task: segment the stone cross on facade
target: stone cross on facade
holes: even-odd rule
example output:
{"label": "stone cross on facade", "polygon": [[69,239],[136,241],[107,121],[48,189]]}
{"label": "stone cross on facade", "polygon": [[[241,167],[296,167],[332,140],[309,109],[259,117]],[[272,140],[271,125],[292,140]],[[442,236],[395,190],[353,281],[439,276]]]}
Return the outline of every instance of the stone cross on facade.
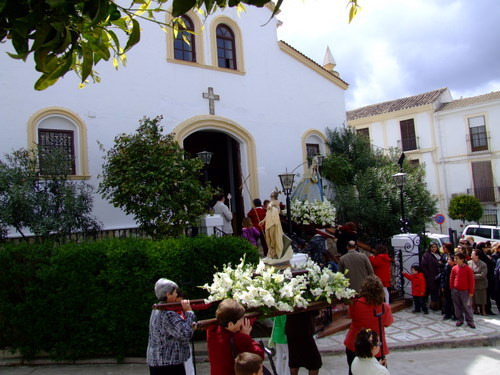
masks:
{"label": "stone cross on facade", "polygon": [[219,95],[215,95],[212,87],[208,87],[208,93],[203,93],[203,98],[210,100],[209,101],[209,111],[211,115],[215,115],[215,101],[219,101],[220,100],[220,96]]}

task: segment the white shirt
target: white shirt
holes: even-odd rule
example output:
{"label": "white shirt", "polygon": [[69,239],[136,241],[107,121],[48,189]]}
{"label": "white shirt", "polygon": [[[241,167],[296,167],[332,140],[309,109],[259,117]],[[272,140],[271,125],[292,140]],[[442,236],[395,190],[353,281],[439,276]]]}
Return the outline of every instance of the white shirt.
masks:
{"label": "white shirt", "polygon": [[222,216],[223,220],[223,226],[222,230],[227,234],[232,234],[233,232],[232,226],[231,223],[233,216],[228,207],[221,201],[217,201],[213,208],[215,214],[219,214]]}
{"label": "white shirt", "polygon": [[373,357],[369,358],[365,358],[355,357],[354,361],[352,362],[351,369],[353,375],[391,375],[387,368],[381,365],[376,358]]}

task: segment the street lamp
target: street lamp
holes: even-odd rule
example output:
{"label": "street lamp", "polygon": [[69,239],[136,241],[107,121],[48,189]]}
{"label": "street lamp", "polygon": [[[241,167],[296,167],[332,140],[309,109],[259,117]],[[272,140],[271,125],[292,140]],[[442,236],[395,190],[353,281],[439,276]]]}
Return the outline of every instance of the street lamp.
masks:
{"label": "street lamp", "polygon": [[203,169],[204,171],[204,181],[206,185],[208,182],[208,170],[207,168],[211,161],[211,159],[213,155],[213,153],[208,151],[202,151],[197,153],[198,158],[199,158],[203,161],[204,165]]}
{"label": "street lamp", "polygon": [[295,173],[285,173],[279,175],[280,181],[282,186],[283,192],[286,196],[287,219],[288,223],[288,235],[291,236],[292,234],[291,208],[290,196],[292,191],[294,181]]}
{"label": "street lamp", "polygon": [[402,172],[400,172],[393,175],[392,176],[395,183],[398,188],[399,186],[400,192],[401,216],[401,226],[402,224],[401,231],[403,233],[407,233],[409,232],[408,225],[408,220],[405,215],[404,203],[403,194],[404,187],[406,180],[406,173]]}

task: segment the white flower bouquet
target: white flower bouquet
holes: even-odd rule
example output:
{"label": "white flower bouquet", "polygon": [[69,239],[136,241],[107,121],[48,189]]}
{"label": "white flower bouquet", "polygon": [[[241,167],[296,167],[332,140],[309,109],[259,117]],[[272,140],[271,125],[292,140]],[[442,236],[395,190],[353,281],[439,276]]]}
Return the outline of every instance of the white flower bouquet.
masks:
{"label": "white flower bouquet", "polygon": [[355,291],[348,288],[349,280],[341,273],[334,273],[328,269],[321,269],[317,264],[310,260],[296,268],[308,270],[304,273],[293,277],[291,268],[283,270],[268,266],[261,261],[255,270],[242,259],[240,264],[234,268],[229,265],[224,266],[223,271],[215,274],[211,285],[206,284],[201,287],[211,293],[206,302],[212,302],[230,298],[235,299],[247,309],[254,309],[275,310],[283,312],[290,312],[297,308],[307,308],[311,302],[325,300],[332,304],[332,299],[346,299],[354,296]]}
{"label": "white flower bouquet", "polygon": [[332,203],[326,199],[322,202],[316,200],[312,202],[308,201],[302,201],[297,199],[293,199],[290,207],[292,220],[299,224],[308,225],[317,225],[321,226],[332,225],[335,219],[336,210]]}

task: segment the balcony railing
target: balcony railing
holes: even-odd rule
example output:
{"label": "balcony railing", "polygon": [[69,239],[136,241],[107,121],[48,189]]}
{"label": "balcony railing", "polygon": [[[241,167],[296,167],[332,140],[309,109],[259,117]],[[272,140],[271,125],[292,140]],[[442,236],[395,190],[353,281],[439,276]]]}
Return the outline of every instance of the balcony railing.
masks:
{"label": "balcony railing", "polygon": [[417,150],[420,148],[419,145],[419,137],[411,137],[409,138],[401,138],[403,139],[397,141],[398,143],[398,148],[402,150],[403,151],[408,151]]}
{"label": "balcony railing", "polygon": [[489,225],[498,226],[498,210],[496,209],[486,209],[483,211],[483,215],[479,222],[482,225]]}
{"label": "balcony railing", "polygon": [[480,153],[485,153],[489,152],[490,137],[488,132],[483,132],[485,133],[478,134],[471,138],[470,134],[466,134],[466,139],[467,149],[468,155]]}
{"label": "balcony railing", "polygon": [[500,187],[498,186],[494,186],[490,187],[486,187],[467,189],[467,193],[468,195],[472,195],[479,199],[480,201],[485,203],[492,202],[499,202],[500,200]]}

